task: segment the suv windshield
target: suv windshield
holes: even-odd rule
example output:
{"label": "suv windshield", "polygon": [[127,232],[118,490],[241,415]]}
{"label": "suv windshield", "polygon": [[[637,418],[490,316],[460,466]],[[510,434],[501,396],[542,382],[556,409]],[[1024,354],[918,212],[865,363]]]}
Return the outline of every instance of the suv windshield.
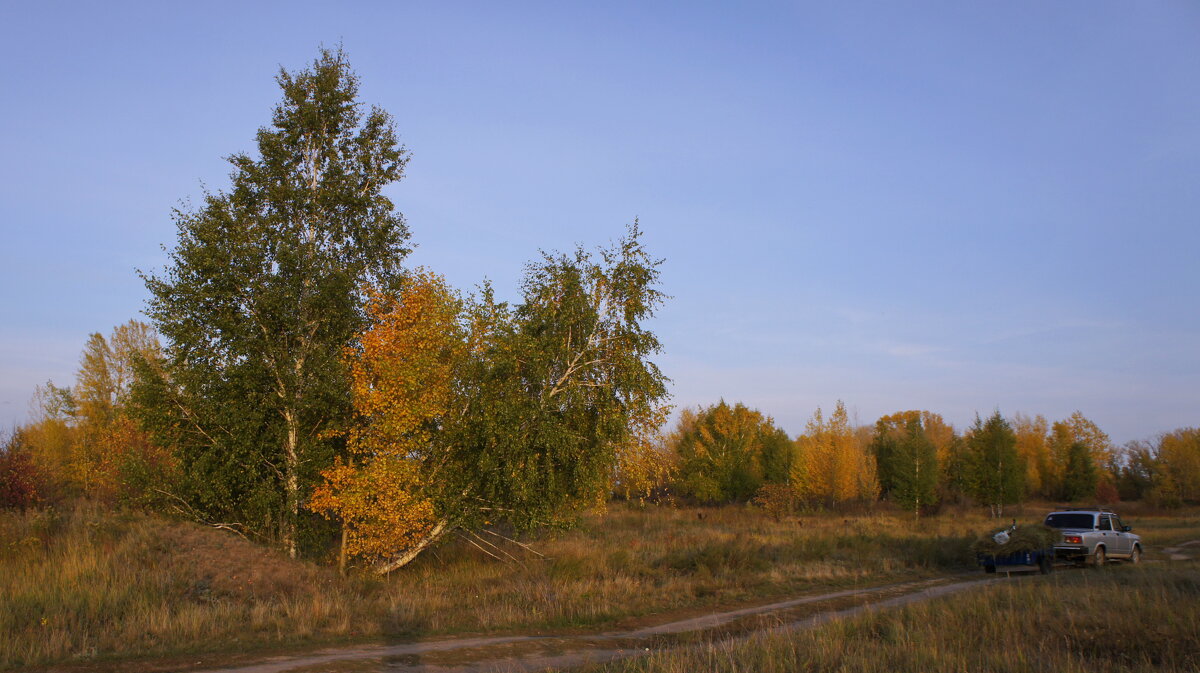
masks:
{"label": "suv windshield", "polygon": [[1062,529],[1066,528],[1083,529],[1090,529],[1094,528],[1094,515],[1083,513],[1055,513],[1048,516],[1045,521],[1045,525],[1050,527]]}

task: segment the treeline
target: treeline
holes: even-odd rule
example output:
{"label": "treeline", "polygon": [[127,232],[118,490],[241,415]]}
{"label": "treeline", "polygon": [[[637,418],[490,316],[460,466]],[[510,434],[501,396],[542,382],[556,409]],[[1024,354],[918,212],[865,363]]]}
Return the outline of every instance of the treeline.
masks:
{"label": "treeline", "polygon": [[722,401],[712,406],[683,410],[673,431],[660,440],[663,478],[637,495],[644,498],[670,494],[702,503],[757,502],[776,513],[799,506],[835,507],[886,500],[918,514],[936,509],[939,504],[971,502],[989,507],[996,516],[1008,505],[1032,498],[1069,503],[1109,504],[1122,500],[1145,500],[1164,508],[1200,502],[1200,430],[1185,427],[1162,435],[1153,441],[1138,441],[1116,448],[1107,434],[1080,412],[1050,424],[1044,417],[1019,414],[1007,419],[997,411],[960,432],[935,412],[917,410],[901,411],[881,417],[872,425],[852,425],[842,401],[827,417],[817,408],[801,434],[794,439],[758,410]]}
{"label": "treeline", "polygon": [[131,412],[131,395],[138,363],[159,362],[162,348],[151,326],[133,320],[116,327],[108,337],[96,332],[90,335],[83,350],[74,386],[60,387],[51,382],[38,387],[31,402],[31,422],[13,430],[0,451],[0,507],[20,507],[81,497],[108,503],[138,506],[160,505],[179,468],[171,449],[153,441]]}

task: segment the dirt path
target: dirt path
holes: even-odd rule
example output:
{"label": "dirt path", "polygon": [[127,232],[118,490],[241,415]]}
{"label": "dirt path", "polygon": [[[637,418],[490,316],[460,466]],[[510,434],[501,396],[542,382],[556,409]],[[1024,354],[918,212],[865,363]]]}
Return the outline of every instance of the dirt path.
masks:
{"label": "dirt path", "polygon": [[[1001,579],[972,573],[936,579],[816,594],[758,606],[721,612],[624,631],[581,635],[553,636],[505,636],[445,639],[398,644],[331,649],[299,656],[276,657],[253,664],[190,673],[399,673],[436,672],[493,673],[568,668],[638,656],[653,650],[668,649],[714,637],[735,638],[766,630],[803,630],[868,611],[889,609],[985,586]],[[1191,547],[1200,545],[1199,539],[1162,549],[1171,560],[1188,560],[1193,557]]]}
{"label": "dirt path", "polygon": [[270,673],[332,671],[358,672],[477,671],[535,671],[611,661],[681,644],[695,638],[697,634],[739,635],[770,628],[805,628],[872,609],[883,609],[946,595],[988,584],[988,579],[955,577],[825,593],[743,609],[722,612],[626,631],[580,636],[512,636],[465,638],[415,642],[402,644],[332,649],[301,656],[277,657],[251,665],[192,672],[197,673]]}
{"label": "dirt path", "polygon": [[1182,543],[1174,547],[1163,548],[1163,552],[1168,555],[1169,560],[1176,561],[1188,560],[1192,557],[1187,554],[1183,553],[1183,548],[1200,545],[1200,540],[1194,540]]}

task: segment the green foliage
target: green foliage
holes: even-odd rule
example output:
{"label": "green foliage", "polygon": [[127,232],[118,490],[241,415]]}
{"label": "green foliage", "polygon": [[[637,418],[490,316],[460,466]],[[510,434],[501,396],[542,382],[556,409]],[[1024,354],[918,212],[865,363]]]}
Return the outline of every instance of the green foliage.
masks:
{"label": "green foliage", "polygon": [[[640,440],[647,421],[661,416],[666,380],[649,358],[661,348],[657,339],[644,325],[664,297],[657,288],[659,262],[646,253],[636,221],[618,243],[593,253],[579,248],[572,255],[548,254],[526,267],[522,303],[512,306],[497,302],[486,284],[478,296],[461,300],[431,274],[413,274],[398,294],[371,302],[373,323],[347,357],[354,380],[355,425],[350,433],[354,463],[323,472],[329,482],[317,490],[311,507],[350,525],[352,553],[369,550],[375,571],[385,573],[409,563],[438,538],[456,530],[470,534],[488,525],[506,524],[520,530],[543,524],[567,525],[609,495],[621,452]],[[381,478],[364,481],[358,477],[373,472]],[[388,477],[403,472],[403,480]]]}
{"label": "green foliage", "polygon": [[935,448],[918,419],[910,419],[891,454],[890,471],[893,481],[892,496],[896,503],[919,514],[921,507],[934,504],[936,499],[938,468]]}
{"label": "green foliage", "polygon": [[934,504],[937,500],[939,473],[936,447],[926,431],[923,414],[914,410],[883,417],[877,422],[870,448],[876,459],[880,485],[883,494],[902,506],[919,514],[921,507]]}
{"label": "green foliage", "polygon": [[651,414],[666,394],[665,377],[648,358],[661,350],[658,338],[644,326],[665,296],[657,289],[661,260],[652,259],[644,248],[636,221],[616,245],[591,253],[581,248],[570,254],[546,254],[526,267],[522,303],[511,308],[494,300],[488,287],[467,308],[466,322],[473,327],[472,343],[456,389],[458,397],[451,407],[463,410],[439,434],[436,479],[430,474],[439,511],[459,526],[478,526],[487,521],[505,520],[518,527],[570,521],[583,509],[602,500],[611,482],[618,447],[630,440],[635,420]]}
{"label": "green foliage", "polygon": [[765,430],[762,439],[761,459],[763,479],[765,484],[785,484],[789,479],[792,467],[795,460],[795,443],[782,428],[775,428],[774,431]]}
{"label": "green foliage", "polygon": [[1079,502],[1093,497],[1096,491],[1098,479],[1098,474],[1087,445],[1082,442],[1073,442],[1068,449],[1066,468],[1061,492],[1063,499],[1072,502]]}
{"label": "green foliage", "polygon": [[786,483],[793,462],[794,446],[785,432],[775,427],[772,419],[739,403],[731,406],[722,400],[719,404],[693,411],[685,411],[671,444],[679,457],[679,473],[677,487],[680,493],[706,503],[745,501],[754,495],[764,483]]}
{"label": "green foliage", "polygon": [[1015,434],[1006,420],[997,411],[984,422],[977,416],[966,440],[967,457],[970,479],[970,493],[977,503],[989,505],[994,516],[1000,516],[1004,506],[1018,502],[1023,492],[1024,467],[1017,452]]}
{"label": "green foliage", "polygon": [[319,470],[329,464],[339,445],[329,434],[348,419],[348,391],[341,354],[363,324],[361,285],[369,280],[387,288],[397,281],[409,231],[382,189],[402,178],[408,153],[399,145],[390,115],[375,107],[365,113],[357,99],[358,82],[341,51],[323,50],[309,69],[294,73],[282,70],[276,79],[283,93],[269,126],[257,132],[258,157],[234,154],[230,190],[206,194],[200,208],[175,212],[178,240],[161,275],[142,275],[151,294],[147,313],[168,343],[164,367],[144,366],[136,395],[142,420],[160,443],[176,447],[183,471],[180,495],[200,518],[237,523],[258,534],[279,534],[291,552],[295,553],[300,502]]}

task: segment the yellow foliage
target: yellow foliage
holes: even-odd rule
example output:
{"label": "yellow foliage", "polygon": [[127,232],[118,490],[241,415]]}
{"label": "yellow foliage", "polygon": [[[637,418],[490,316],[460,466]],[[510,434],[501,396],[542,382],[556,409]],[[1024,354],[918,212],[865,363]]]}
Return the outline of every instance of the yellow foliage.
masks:
{"label": "yellow foliage", "polygon": [[878,497],[879,488],[875,464],[867,449],[850,426],[844,403],[840,401],[827,422],[818,408],[807,425],[805,434],[798,439],[798,456],[792,470],[792,485],[800,497],[808,501],[834,506],[848,502],[862,500],[871,501]]}
{"label": "yellow foliage", "polygon": [[1026,467],[1025,484],[1030,493],[1049,494],[1062,477],[1061,473],[1056,474],[1051,463],[1048,439],[1048,422],[1041,414],[1031,418],[1019,413],[1014,416],[1012,425],[1016,438],[1016,446],[1018,454],[1024,462]]}
{"label": "yellow foliage", "polygon": [[435,431],[450,411],[455,375],[467,348],[459,320],[460,302],[441,276],[419,269],[410,276],[396,297],[371,289],[366,309],[370,324],[357,347],[346,350],[356,422],[347,435],[348,448],[355,459],[352,463],[340,462],[322,473],[326,481],[314,491],[307,508],[343,522],[347,554],[373,562],[393,557],[421,542],[435,527],[438,516],[433,503],[426,495],[426,476],[422,472],[422,461],[429,457]]}
{"label": "yellow foliage", "polygon": [[676,471],[676,454],[666,449],[660,431],[670,412],[670,406],[648,406],[646,412],[632,418],[630,439],[617,448],[613,492],[628,500],[644,500],[669,483]]}

